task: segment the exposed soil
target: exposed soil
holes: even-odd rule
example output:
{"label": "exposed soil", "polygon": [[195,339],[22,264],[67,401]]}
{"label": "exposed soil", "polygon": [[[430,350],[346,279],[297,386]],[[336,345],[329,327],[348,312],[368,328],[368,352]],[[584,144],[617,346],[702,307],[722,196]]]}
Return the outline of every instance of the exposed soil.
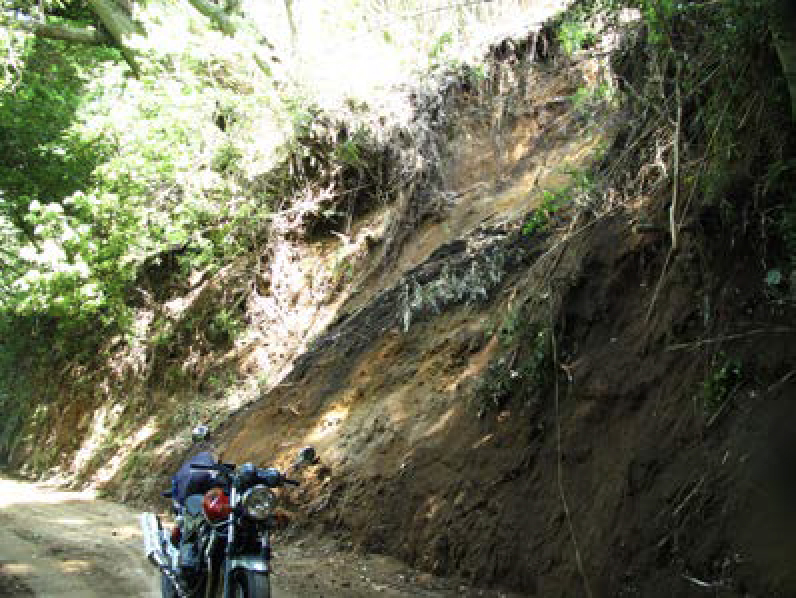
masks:
{"label": "exposed soil", "polygon": [[[704,596],[790,596],[796,591],[793,576],[782,574],[782,557],[793,550],[785,529],[794,518],[781,491],[794,445],[790,438],[773,445],[771,435],[795,422],[790,398],[796,389],[793,307],[768,295],[754,237],[735,236],[731,247],[718,242],[708,214],[696,215],[697,227],[682,236],[680,252],[668,259],[663,235],[634,232],[632,211],[627,206],[552,249],[547,239],[519,234],[517,220],[495,224],[489,209],[480,224],[450,240],[445,225],[418,227],[415,235],[434,252],[406,249],[407,268],[398,283],[340,319],[298,362],[283,384],[229,422],[222,440],[227,459],[267,461],[307,442],[318,446],[326,464],[303,498],[310,501],[308,528],[349,534],[360,550],[396,555],[417,567],[440,574],[458,574],[474,583],[507,586],[530,596]],[[433,282],[469,271],[487,272],[499,255],[503,277],[480,302],[464,300],[442,309],[414,312],[407,331],[403,299],[414,284],[430,293]],[[526,384],[500,396],[484,397],[480,383],[503,358],[507,378],[518,374],[533,352],[529,324],[552,327],[556,336],[555,384]],[[479,199],[463,198],[455,209],[475,210],[505,196],[492,191]],[[663,198],[647,198],[644,209],[655,216]]]}
{"label": "exposed soil", "polygon": [[[476,583],[505,584],[531,596],[702,596],[707,589],[717,596],[792,596],[793,578],[772,575],[792,542],[784,530],[794,518],[781,492],[794,446],[791,437],[772,445],[771,434],[793,423],[794,364],[793,313],[763,297],[763,273],[747,248],[679,261],[647,320],[661,262],[648,261],[651,239],[634,235],[623,216],[604,220],[599,232],[569,246],[561,257],[549,301],[536,301],[527,262],[517,260],[514,275],[491,301],[477,307],[453,309],[415,324],[406,335],[389,305],[390,293],[329,333],[328,348],[307,355],[284,385],[235,418],[224,437],[227,459],[263,461],[306,442],[317,445],[326,462],[303,500],[311,500],[307,525],[323,531],[350,533],[360,550],[397,555],[414,565],[441,574],[457,573]],[[501,344],[494,332],[512,306],[525,308],[520,317],[535,319],[534,311],[552,312],[559,338],[558,357],[571,381],[514,396],[484,413],[475,388]],[[702,392],[718,367],[731,360],[742,364],[743,375],[730,381],[720,405],[708,405]],[[717,286],[706,285],[698,259],[727,274]],[[706,293],[713,307],[708,315],[699,311]],[[576,549],[583,561],[583,571],[577,566]],[[528,260],[539,255],[529,246]]]}

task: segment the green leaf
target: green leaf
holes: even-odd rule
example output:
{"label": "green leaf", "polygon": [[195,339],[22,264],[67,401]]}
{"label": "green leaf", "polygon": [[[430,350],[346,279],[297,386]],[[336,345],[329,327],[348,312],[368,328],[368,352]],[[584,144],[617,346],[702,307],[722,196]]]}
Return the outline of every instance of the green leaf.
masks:
{"label": "green leaf", "polygon": [[783,275],[779,269],[771,269],[766,273],[765,283],[769,286],[777,286],[781,283],[783,279]]}

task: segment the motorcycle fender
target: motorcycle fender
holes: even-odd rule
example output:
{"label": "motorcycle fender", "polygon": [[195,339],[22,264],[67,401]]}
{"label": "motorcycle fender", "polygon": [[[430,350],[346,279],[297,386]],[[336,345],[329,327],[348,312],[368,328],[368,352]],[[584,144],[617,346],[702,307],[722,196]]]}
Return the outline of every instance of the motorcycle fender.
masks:
{"label": "motorcycle fender", "polygon": [[230,559],[228,565],[230,571],[238,569],[243,569],[257,572],[268,573],[269,571],[268,563],[259,555],[239,555]]}

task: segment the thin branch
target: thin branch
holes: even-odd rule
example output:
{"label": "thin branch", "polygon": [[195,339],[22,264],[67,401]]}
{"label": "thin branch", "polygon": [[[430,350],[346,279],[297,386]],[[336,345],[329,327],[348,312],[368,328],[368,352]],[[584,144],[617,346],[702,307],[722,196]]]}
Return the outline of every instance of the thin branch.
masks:
{"label": "thin branch", "polygon": [[728,335],[696,341],[671,345],[665,351],[671,351],[693,349],[708,345],[737,340],[741,340],[760,335],[791,334],[796,333],[796,328],[788,327],[778,327],[780,328],[761,329],[757,329],[742,333]]}
{"label": "thin branch", "polygon": [[396,15],[397,18],[409,19],[427,15],[427,14],[460,8],[463,7],[493,2],[495,0],[473,0],[465,2],[456,3],[412,13]]}
{"label": "thin branch", "polygon": [[675,132],[673,147],[674,157],[672,191],[672,200],[669,211],[669,217],[671,244],[660,276],[657,283],[647,311],[645,320],[649,322],[665,278],[672,257],[677,247],[679,227],[676,217],[678,202],[679,175],[680,165],[680,145],[682,114],[682,101],[680,87],[680,78],[681,64],[677,62],[677,71],[675,79],[676,91],[676,109]]}
{"label": "thin branch", "polygon": [[679,232],[676,217],[678,205],[679,172],[680,162],[680,145],[682,114],[682,106],[680,84],[681,63],[677,61],[675,81],[676,107],[675,136],[674,141],[672,197],[669,213],[671,241],[671,248],[674,252],[677,248]]}
{"label": "thin branch", "polygon": [[685,508],[696,495],[698,493],[705,481],[707,477],[705,473],[700,479],[694,486],[679,505],[674,509],[672,513],[674,517],[677,517],[681,511]]}
{"label": "thin branch", "polygon": [[554,400],[556,427],[556,438],[557,460],[556,468],[557,488],[566,519],[575,555],[576,564],[588,597],[593,598],[593,594],[586,574],[580,549],[572,520],[570,508],[567,500],[563,483],[563,464],[561,430],[559,377],[559,366],[552,309],[552,287],[549,291],[550,303],[550,331],[554,381]]}
{"label": "thin branch", "polygon": [[705,425],[706,428],[711,428],[728,409],[732,403],[738,391],[742,387],[742,382],[739,382],[728,394],[719,407],[708,420]]}
{"label": "thin branch", "polygon": [[775,391],[780,389],[784,385],[792,378],[796,375],[796,369],[789,372],[778,381],[770,386],[766,390],[766,394],[770,394]]}
{"label": "thin branch", "polygon": [[669,248],[663,267],[661,274],[657,282],[646,314],[645,321],[649,322],[666,275],[668,271],[668,269],[673,253],[673,249]]}
{"label": "thin branch", "polygon": [[721,582],[707,582],[686,574],[681,574],[681,577],[697,586],[702,588],[709,589],[719,587],[722,585]]}

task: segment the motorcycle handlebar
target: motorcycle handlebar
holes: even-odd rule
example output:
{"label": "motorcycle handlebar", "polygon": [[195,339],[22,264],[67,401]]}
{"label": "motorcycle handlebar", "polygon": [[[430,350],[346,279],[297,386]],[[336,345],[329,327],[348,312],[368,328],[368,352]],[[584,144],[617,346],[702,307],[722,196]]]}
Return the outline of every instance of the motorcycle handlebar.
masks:
{"label": "motorcycle handlebar", "polygon": [[[285,485],[300,486],[299,481],[286,478],[282,473],[275,469],[256,469],[256,475],[265,483],[272,487],[277,487],[281,485]],[[223,475],[228,476],[233,475],[234,469],[234,465],[223,464],[219,463],[210,465],[206,464],[191,464],[190,467],[193,470],[217,471]]]}
{"label": "motorcycle handlebar", "polygon": [[224,473],[229,473],[235,470],[236,466],[235,464],[229,463],[203,464],[194,464],[196,463],[190,465],[190,468],[196,470],[205,470],[218,471]]}

